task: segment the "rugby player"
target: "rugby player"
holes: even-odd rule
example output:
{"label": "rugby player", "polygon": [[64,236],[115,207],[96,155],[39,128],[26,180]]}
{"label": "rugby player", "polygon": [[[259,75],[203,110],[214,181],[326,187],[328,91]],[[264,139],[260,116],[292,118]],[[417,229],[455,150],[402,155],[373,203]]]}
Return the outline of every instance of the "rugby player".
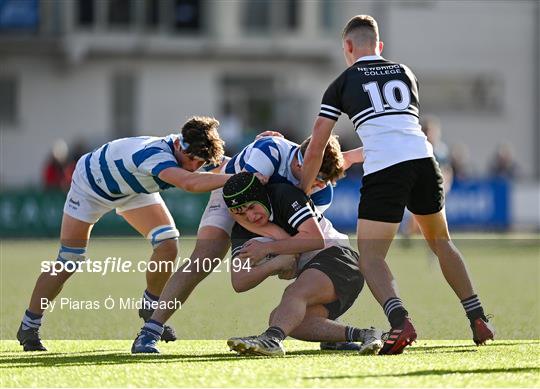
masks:
{"label": "rugby player", "polygon": [[383,46],[376,21],[369,15],[357,15],[348,22],[342,33],[342,47],[348,68],[328,87],[323,97],[320,111],[312,131],[312,140],[306,152],[301,187],[308,194],[311,190],[311,185],[318,173],[326,143],[335,124],[342,112],[348,115],[364,145],[365,159],[361,195],[358,211],[357,235],[361,270],[373,294],[383,308],[392,328],[380,354],[399,354],[417,338],[416,331],[398,294],[393,276],[385,261],[386,255],[407,207],[412,213],[430,247],[438,259],[445,278],[461,301],[473,333],[473,340],[478,346],[494,338],[494,329],[485,316],[481,302],[474,290],[461,254],[451,240],[445,215],[443,178],[438,164],[433,155],[433,150],[419,124],[419,100],[417,78],[407,66],[389,61],[381,57]]}
{"label": "rugby player", "polygon": [[[212,268],[219,264],[214,258],[223,259],[229,249],[230,243],[230,236],[234,221],[230,215],[222,196],[222,190],[218,189],[212,192],[199,226],[196,245],[188,263],[174,274],[167,283],[159,299],[166,302],[179,300],[183,305],[194,288],[213,270],[205,271],[196,261],[205,258],[211,259]],[[269,136],[261,138],[250,144],[231,159],[214,170],[229,173],[238,173],[244,171],[260,173],[269,179],[268,183],[289,183],[295,185],[299,184],[302,172],[303,155],[311,139],[307,139],[300,145],[279,136]],[[311,199],[321,212],[327,209],[331,203],[333,195],[332,183],[342,177],[344,168],[363,161],[363,149],[359,148],[342,154],[337,137],[331,136],[324,152],[323,162],[313,186]],[[132,345],[132,353],[157,353],[156,343],[162,335],[166,321],[174,314],[175,308],[166,309],[160,305],[154,312],[151,318],[144,326]],[[347,349],[348,344],[338,345]]]}
{"label": "rugby player", "polygon": [[[309,198],[299,189],[289,184],[271,184],[264,187],[252,173],[239,173],[230,178],[223,188],[223,197],[236,223],[232,232],[232,254],[257,267],[243,266],[241,271],[231,273],[233,287],[239,293],[253,288],[270,276],[279,274],[280,278],[298,278],[285,289],[280,305],[270,314],[269,327],[262,335],[229,339],[228,345],[238,353],[274,356],[284,355],[285,351],[282,342],[287,335],[300,340],[332,342],[349,341],[362,341],[361,354],[376,354],[382,346],[382,331],[373,329],[361,329],[344,325],[334,321],[352,306],[363,286],[364,280],[358,269],[358,254],[349,246],[348,237],[334,229],[331,223],[318,212]],[[252,239],[263,235],[271,237],[275,240],[266,243]],[[278,257],[257,263],[261,260],[273,255]],[[294,254],[302,254],[298,262]]]}
{"label": "rugby player", "polygon": [[[180,233],[158,191],[174,187],[190,192],[207,192],[223,186],[229,175],[194,172],[206,164],[219,164],[223,157],[223,143],[217,131],[220,122],[210,117],[192,117],[183,126],[180,133],[162,137],[141,136],[114,140],[81,157],[77,163],[65,203],[60,236],[60,248],[57,260],[74,266],[85,259],[88,242],[93,225],[106,213],[114,209],[135,229],[149,240],[154,249],[149,261],[162,262],[173,262],[178,254],[177,241]],[[39,333],[44,310],[41,305],[42,299],[53,300],[59,293],[73,271],[64,270],[56,274],[42,273],[36,282],[28,308],[25,313],[16,336],[25,351],[47,351],[41,341]],[[143,320],[148,320],[167,280],[170,276],[170,270],[146,273],[147,287],[143,294],[144,308],[138,311]],[[175,341],[176,336],[172,328],[166,327],[162,340]],[[155,266],[171,270],[172,266]]]}

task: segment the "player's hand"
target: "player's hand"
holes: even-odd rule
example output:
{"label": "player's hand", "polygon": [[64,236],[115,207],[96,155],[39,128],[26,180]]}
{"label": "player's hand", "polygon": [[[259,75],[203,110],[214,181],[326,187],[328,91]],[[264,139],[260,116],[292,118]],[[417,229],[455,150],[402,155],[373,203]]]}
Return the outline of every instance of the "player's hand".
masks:
{"label": "player's hand", "polygon": [[297,256],[287,255],[280,255],[272,260],[276,264],[279,271],[277,272],[278,278],[287,280],[295,278],[296,274],[297,266]]}
{"label": "player's hand", "polygon": [[240,249],[238,257],[242,259],[250,259],[252,263],[256,264],[262,259],[266,257],[270,253],[268,250],[268,244],[260,242],[256,240],[252,239],[245,243],[243,247]]}
{"label": "player's hand", "polygon": [[268,183],[269,179],[269,177],[262,174],[258,172],[253,174],[259,179],[259,181],[264,185],[266,185]]}
{"label": "player's hand", "polygon": [[262,132],[256,136],[255,140],[257,140],[263,137],[274,136],[284,138],[283,134],[277,131],[268,130]]}

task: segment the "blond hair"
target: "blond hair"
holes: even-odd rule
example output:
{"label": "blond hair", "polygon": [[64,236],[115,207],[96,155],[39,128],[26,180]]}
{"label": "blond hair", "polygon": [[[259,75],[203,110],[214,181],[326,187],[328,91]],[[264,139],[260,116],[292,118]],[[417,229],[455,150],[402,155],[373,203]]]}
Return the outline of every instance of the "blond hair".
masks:
{"label": "blond hair", "polygon": [[[323,159],[319,173],[327,180],[334,183],[344,176],[344,159],[338,139],[337,135],[331,135],[324,151]],[[310,137],[301,143],[300,150],[303,155],[305,155],[306,151],[312,137]]]}

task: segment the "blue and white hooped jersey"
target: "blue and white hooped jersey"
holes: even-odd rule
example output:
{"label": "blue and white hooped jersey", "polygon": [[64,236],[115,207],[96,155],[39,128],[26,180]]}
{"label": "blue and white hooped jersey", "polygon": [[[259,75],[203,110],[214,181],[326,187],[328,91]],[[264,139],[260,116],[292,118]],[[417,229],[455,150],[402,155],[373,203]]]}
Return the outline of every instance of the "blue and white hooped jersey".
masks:
{"label": "blue and white hooped jersey", "polygon": [[125,138],[114,140],[81,157],[89,186],[99,197],[112,201],[138,193],[154,193],[172,187],[157,177],[162,170],[171,167],[180,167],[174,155],[174,141],[178,135],[170,135],[165,137],[157,137],[145,136]]}
{"label": "blue and white hooped jersey", "polygon": [[[280,183],[288,183],[296,186],[300,181],[292,174],[291,167],[291,162],[299,149],[299,145],[281,137],[263,137],[250,144],[228,161],[225,168],[225,173],[230,174],[235,174],[242,171],[257,172],[269,177],[269,184]],[[320,212],[324,212],[331,204],[333,197],[333,188],[331,184],[323,188],[316,188],[311,195],[311,199]]]}

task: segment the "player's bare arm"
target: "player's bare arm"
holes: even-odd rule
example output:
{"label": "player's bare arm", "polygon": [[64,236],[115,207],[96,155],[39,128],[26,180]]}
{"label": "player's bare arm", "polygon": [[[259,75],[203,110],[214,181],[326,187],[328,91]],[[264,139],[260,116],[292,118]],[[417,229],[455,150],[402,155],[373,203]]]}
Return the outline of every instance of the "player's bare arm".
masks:
{"label": "player's bare arm", "polygon": [[[296,264],[296,260],[295,256],[287,255],[280,255],[268,261],[256,261],[249,258],[243,259],[244,263],[240,270],[231,272],[231,280],[234,290],[239,293],[247,291],[255,287],[265,280],[266,278],[280,274],[283,272],[290,273],[292,268],[295,274]],[[243,266],[247,261],[250,266]]]}
{"label": "player's bare arm", "polygon": [[344,166],[344,170],[348,170],[353,164],[359,163],[363,163],[365,158],[363,147],[359,147],[348,151],[342,152],[344,159],[345,163]]}
{"label": "player's bare arm", "polygon": [[231,176],[232,175],[226,174],[207,173],[199,172],[190,172],[181,168],[175,167],[171,167],[164,170],[157,176],[162,180],[176,187],[189,192],[207,192],[222,187]]}
{"label": "player's bare arm", "polygon": [[319,225],[315,218],[310,218],[301,224],[298,228],[298,233],[290,238],[264,243],[257,241],[251,241],[246,243],[239,253],[240,258],[250,258],[259,259],[271,254],[294,254],[321,249],[325,247],[323,234]]}
{"label": "player's bare arm", "polygon": [[324,150],[327,144],[333,128],[335,124],[335,121],[322,117],[318,117],[316,120],[313,128],[311,140],[306,152],[304,159],[303,171],[300,185],[302,190],[308,195],[310,191],[321,166],[323,157]]}

